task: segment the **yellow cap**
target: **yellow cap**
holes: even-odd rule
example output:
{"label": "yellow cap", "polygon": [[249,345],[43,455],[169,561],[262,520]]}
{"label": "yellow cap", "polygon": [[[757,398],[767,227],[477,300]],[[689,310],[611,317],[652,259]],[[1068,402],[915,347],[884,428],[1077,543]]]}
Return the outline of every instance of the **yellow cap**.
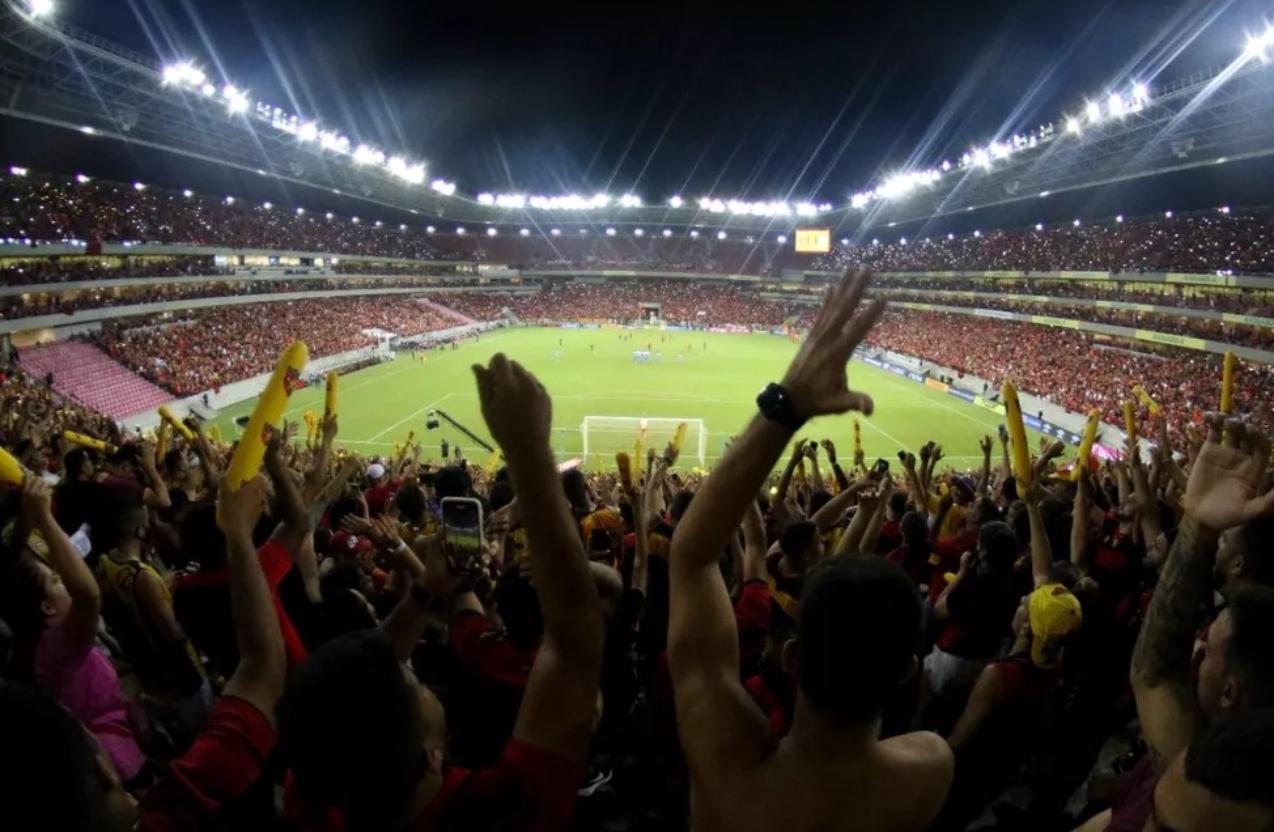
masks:
{"label": "yellow cap", "polygon": [[1082,623],[1082,610],[1079,600],[1061,584],[1051,583],[1040,587],[1032,592],[1028,600],[1029,621],[1032,634],[1031,659],[1037,666],[1048,666],[1054,663],[1057,650],[1063,637],[1079,629]]}

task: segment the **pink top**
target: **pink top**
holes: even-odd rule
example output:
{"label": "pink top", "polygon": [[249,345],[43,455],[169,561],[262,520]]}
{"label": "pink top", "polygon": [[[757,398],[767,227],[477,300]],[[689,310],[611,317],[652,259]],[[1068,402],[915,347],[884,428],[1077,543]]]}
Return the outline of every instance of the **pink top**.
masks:
{"label": "pink top", "polygon": [[120,689],[119,679],[110,661],[90,643],[78,645],[67,639],[65,624],[59,621],[44,632],[37,646],[34,671],[35,681],[51,693],[93,734],[112,761],[121,780],[128,781],[137,775],[144,762],[144,756],[137,744],[128,717],[128,707]]}

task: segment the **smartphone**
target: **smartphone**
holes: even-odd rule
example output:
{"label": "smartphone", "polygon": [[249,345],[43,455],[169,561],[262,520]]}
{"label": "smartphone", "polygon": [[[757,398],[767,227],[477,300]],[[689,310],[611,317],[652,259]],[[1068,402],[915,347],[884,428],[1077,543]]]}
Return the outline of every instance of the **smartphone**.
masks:
{"label": "smartphone", "polygon": [[481,569],[481,555],[485,538],[481,503],[475,498],[446,497],[442,501],[442,522],[449,566],[454,573],[460,575],[472,575]]}
{"label": "smartphone", "polygon": [[889,464],[888,460],[879,457],[874,466],[874,470],[878,475],[882,475],[889,470]]}

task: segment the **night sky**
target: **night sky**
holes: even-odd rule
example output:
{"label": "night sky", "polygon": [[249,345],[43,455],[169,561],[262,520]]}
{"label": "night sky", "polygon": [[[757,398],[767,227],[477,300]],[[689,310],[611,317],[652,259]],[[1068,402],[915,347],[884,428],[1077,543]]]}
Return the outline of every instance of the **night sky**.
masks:
{"label": "night sky", "polygon": [[1167,82],[1235,59],[1248,32],[1263,29],[1271,5],[1254,1],[1129,0],[1052,2],[947,0],[942,2],[752,4],[690,2],[502,4],[455,2],[280,0],[249,2],[178,0],[59,0],[59,15],[75,25],[162,60],[185,57],[269,101],[391,152],[405,151],[471,195],[483,190],[551,193],[631,190],[654,202],[673,194],[844,202],[848,194],[907,164],[931,165],[982,143],[1080,110],[1085,99],[1138,80]]}

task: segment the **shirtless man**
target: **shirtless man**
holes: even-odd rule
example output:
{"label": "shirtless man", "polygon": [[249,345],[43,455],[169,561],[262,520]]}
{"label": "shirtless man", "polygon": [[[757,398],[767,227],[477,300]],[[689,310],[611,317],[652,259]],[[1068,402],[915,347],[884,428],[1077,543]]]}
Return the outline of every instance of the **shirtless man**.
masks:
{"label": "shirtless man", "polygon": [[672,540],[669,654],[681,741],[692,775],[692,826],[700,832],[762,830],[918,830],[926,828],[943,803],[953,775],[952,751],[938,735],[922,732],[878,740],[880,707],[916,669],[913,647],[919,622],[919,600],[904,572],[881,559],[850,554],[814,573],[803,589],[796,639],[784,647],[784,661],[796,676],[798,693],[791,733],[779,744],[772,743],[767,721],[740,684],[738,639],[732,607],[717,560],[795,432],[810,418],[854,410],[872,413],[871,397],[848,389],[846,366],[853,351],[884,309],[879,299],[855,315],[869,275],[850,273],[831,291],[815,325],[779,385],[772,385],[757,399],[761,412],[729,449],[696,496]]}

